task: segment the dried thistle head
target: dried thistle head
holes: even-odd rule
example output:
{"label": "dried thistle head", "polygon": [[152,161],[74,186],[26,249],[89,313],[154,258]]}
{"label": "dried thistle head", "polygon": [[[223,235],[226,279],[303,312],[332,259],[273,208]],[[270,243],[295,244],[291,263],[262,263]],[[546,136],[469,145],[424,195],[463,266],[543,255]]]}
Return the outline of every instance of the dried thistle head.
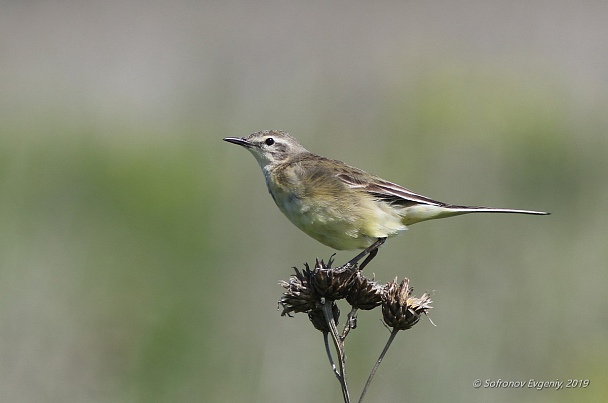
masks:
{"label": "dried thistle head", "polygon": [[325,298],[333,301],[345,298],[349,291],[349,287],[350,281],[354,274],[354,271],[343,267],[334,269],[331,266],[333,262],[333,255],[326,264],[321,260],[316,259],[315,266],[311,276],[310,282],[315,294],[322,298]]}
{"label": "dried thistle head", "polygon": [[409,285],[409,279],[405,278],[399,285],[397,282],[397,277],[394,281],[390,282],[385,286],[382,304],[382,310],[384,322],[390,327],[400,330],[407,330],[416,324],[419,320],[421,314],[425,314],[431,307],[432,301],[429,294],[425,293],[421,298],[411,296],[413,290]]}
{"label": "dried thistle head", "polygon": [[347,302],[354,308],[365,310],[371,310],[378,306],[382,303],[382,297],[384,293],[384,287],[366,277],[358,270],[357,270],[351,280],[349,287],[349,291],[346,297]]}
{"label": "dried thistle head", "polygon": [[310,286],[310,271],[307,264],[305,264],[305,270],[301,271],[294,267],[295,273],[291,275],[288,281],[281,280],[279,284],[287,290],[282,295],[278,302],[283,308],[281,316],[290,315],[293,311],[294,313],[303,312],[308,312],[316,307],[318,298],[313,292]]}
{"label": "dried thistle head", "polygon": [[[324,314],[323,309],[319,308],[315,308],[315,309],[308,311],[308,316],[314,327],[318,330],[322,332],[330,332],[330,329]],[[339,306],[332,300],[332,312],[334,321],[337,326],[340,314]]]}
{"label": "dried thistle head", "polygon": [[288,281],[280,281],[279,284],[286,289],[278,302],[283,307],[282,316],[300,312],[308,312],[316,308],[323,298],[327,300],[332,301],[343,299],[348,293],[350,280],[354,274],[354,271],[343,268],[332,268],[333,261],[333,257],[326,263],[322,260],[316,259],[314,268],[310,269],[309,265],[305,263],[305,268],[301,271],[294,267],[295,273],[291,275]]}

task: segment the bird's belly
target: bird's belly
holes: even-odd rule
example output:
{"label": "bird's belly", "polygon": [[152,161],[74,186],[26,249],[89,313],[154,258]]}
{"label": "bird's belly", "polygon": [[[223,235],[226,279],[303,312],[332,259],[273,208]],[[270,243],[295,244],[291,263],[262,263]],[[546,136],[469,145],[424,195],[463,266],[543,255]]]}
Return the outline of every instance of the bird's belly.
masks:
{"label": "bird's belly", "polygon": [[293,194],[287,195],[283,193],[282,197],[275,197],[275,201],[280,209],[288,218],[291,222],[304,232],[321,243],[338,250],[363,249],[371,245],[377,238],[391,236],[405,228],[397,218],[390,217],[388,213],[374,207],[366,206],[354,208],[351,204],[346,205],[342,201],[334,200],[311,200],[307,198],[302,199]]}

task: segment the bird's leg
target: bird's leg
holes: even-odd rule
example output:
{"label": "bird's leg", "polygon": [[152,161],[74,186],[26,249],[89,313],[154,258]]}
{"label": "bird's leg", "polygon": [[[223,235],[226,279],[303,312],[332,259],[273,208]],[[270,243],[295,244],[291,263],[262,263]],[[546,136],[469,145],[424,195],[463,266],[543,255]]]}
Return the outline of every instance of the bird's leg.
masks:
{"label": "bird's leg", "polygon": [[360,271],[364,269],[366,265],[370,263],[373,258],[377,255],[378,251],[378,249],[376,248],[370,251],[370,252],[361,265],[360,265],[359,269]]}
{"label": "bird's leg", "polygon": [[378,252],[378,248],[386,241],[386,237],[382,237],[384,238],[379,238],[371,245],[354,258],[349,261],[346,265],[352,266],[356,265],[361,258],[366,257],[362,264],[360,265],[359,270],[363,270],[366,265],[370,263],[372,259],[376,256]]}

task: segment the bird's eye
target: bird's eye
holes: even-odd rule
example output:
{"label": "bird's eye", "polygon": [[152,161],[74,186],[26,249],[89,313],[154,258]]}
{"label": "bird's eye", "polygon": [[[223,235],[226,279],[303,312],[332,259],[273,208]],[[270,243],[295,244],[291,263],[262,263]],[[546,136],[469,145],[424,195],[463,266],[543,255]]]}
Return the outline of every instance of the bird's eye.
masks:
{"label": "bird's eye", "polygon": [[270,137],[266,139],[265,142],[266,145],[269,146],[273,145],[275,142],[273,138],[271,137]]}

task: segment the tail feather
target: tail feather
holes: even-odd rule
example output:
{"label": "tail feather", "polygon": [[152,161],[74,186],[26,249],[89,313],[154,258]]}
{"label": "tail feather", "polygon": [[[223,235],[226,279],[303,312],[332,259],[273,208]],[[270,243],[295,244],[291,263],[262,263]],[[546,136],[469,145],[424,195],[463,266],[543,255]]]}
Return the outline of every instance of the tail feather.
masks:
{"label": "tail feather", "polygon": [[420,204],[403,208],[400,213],[402,216],[402,224],[409,225],[419,222],[434,219],[443,218],[472,213],[506,213],[517,214],[540,215],[547,215],[551,213],[531,210],[492,208],[477,206],[437,205]]}
{"label": "tail feather", "polygon": [[456,212],[457,210],[463,214],[476,212],[485,213],[512,213],[517,214],[540,215],[549,215],[549,212],[535,211],[531,210],[511,209],[497,208],[493,208],[478,206],[465,206],[447,205],[443,207]]}

